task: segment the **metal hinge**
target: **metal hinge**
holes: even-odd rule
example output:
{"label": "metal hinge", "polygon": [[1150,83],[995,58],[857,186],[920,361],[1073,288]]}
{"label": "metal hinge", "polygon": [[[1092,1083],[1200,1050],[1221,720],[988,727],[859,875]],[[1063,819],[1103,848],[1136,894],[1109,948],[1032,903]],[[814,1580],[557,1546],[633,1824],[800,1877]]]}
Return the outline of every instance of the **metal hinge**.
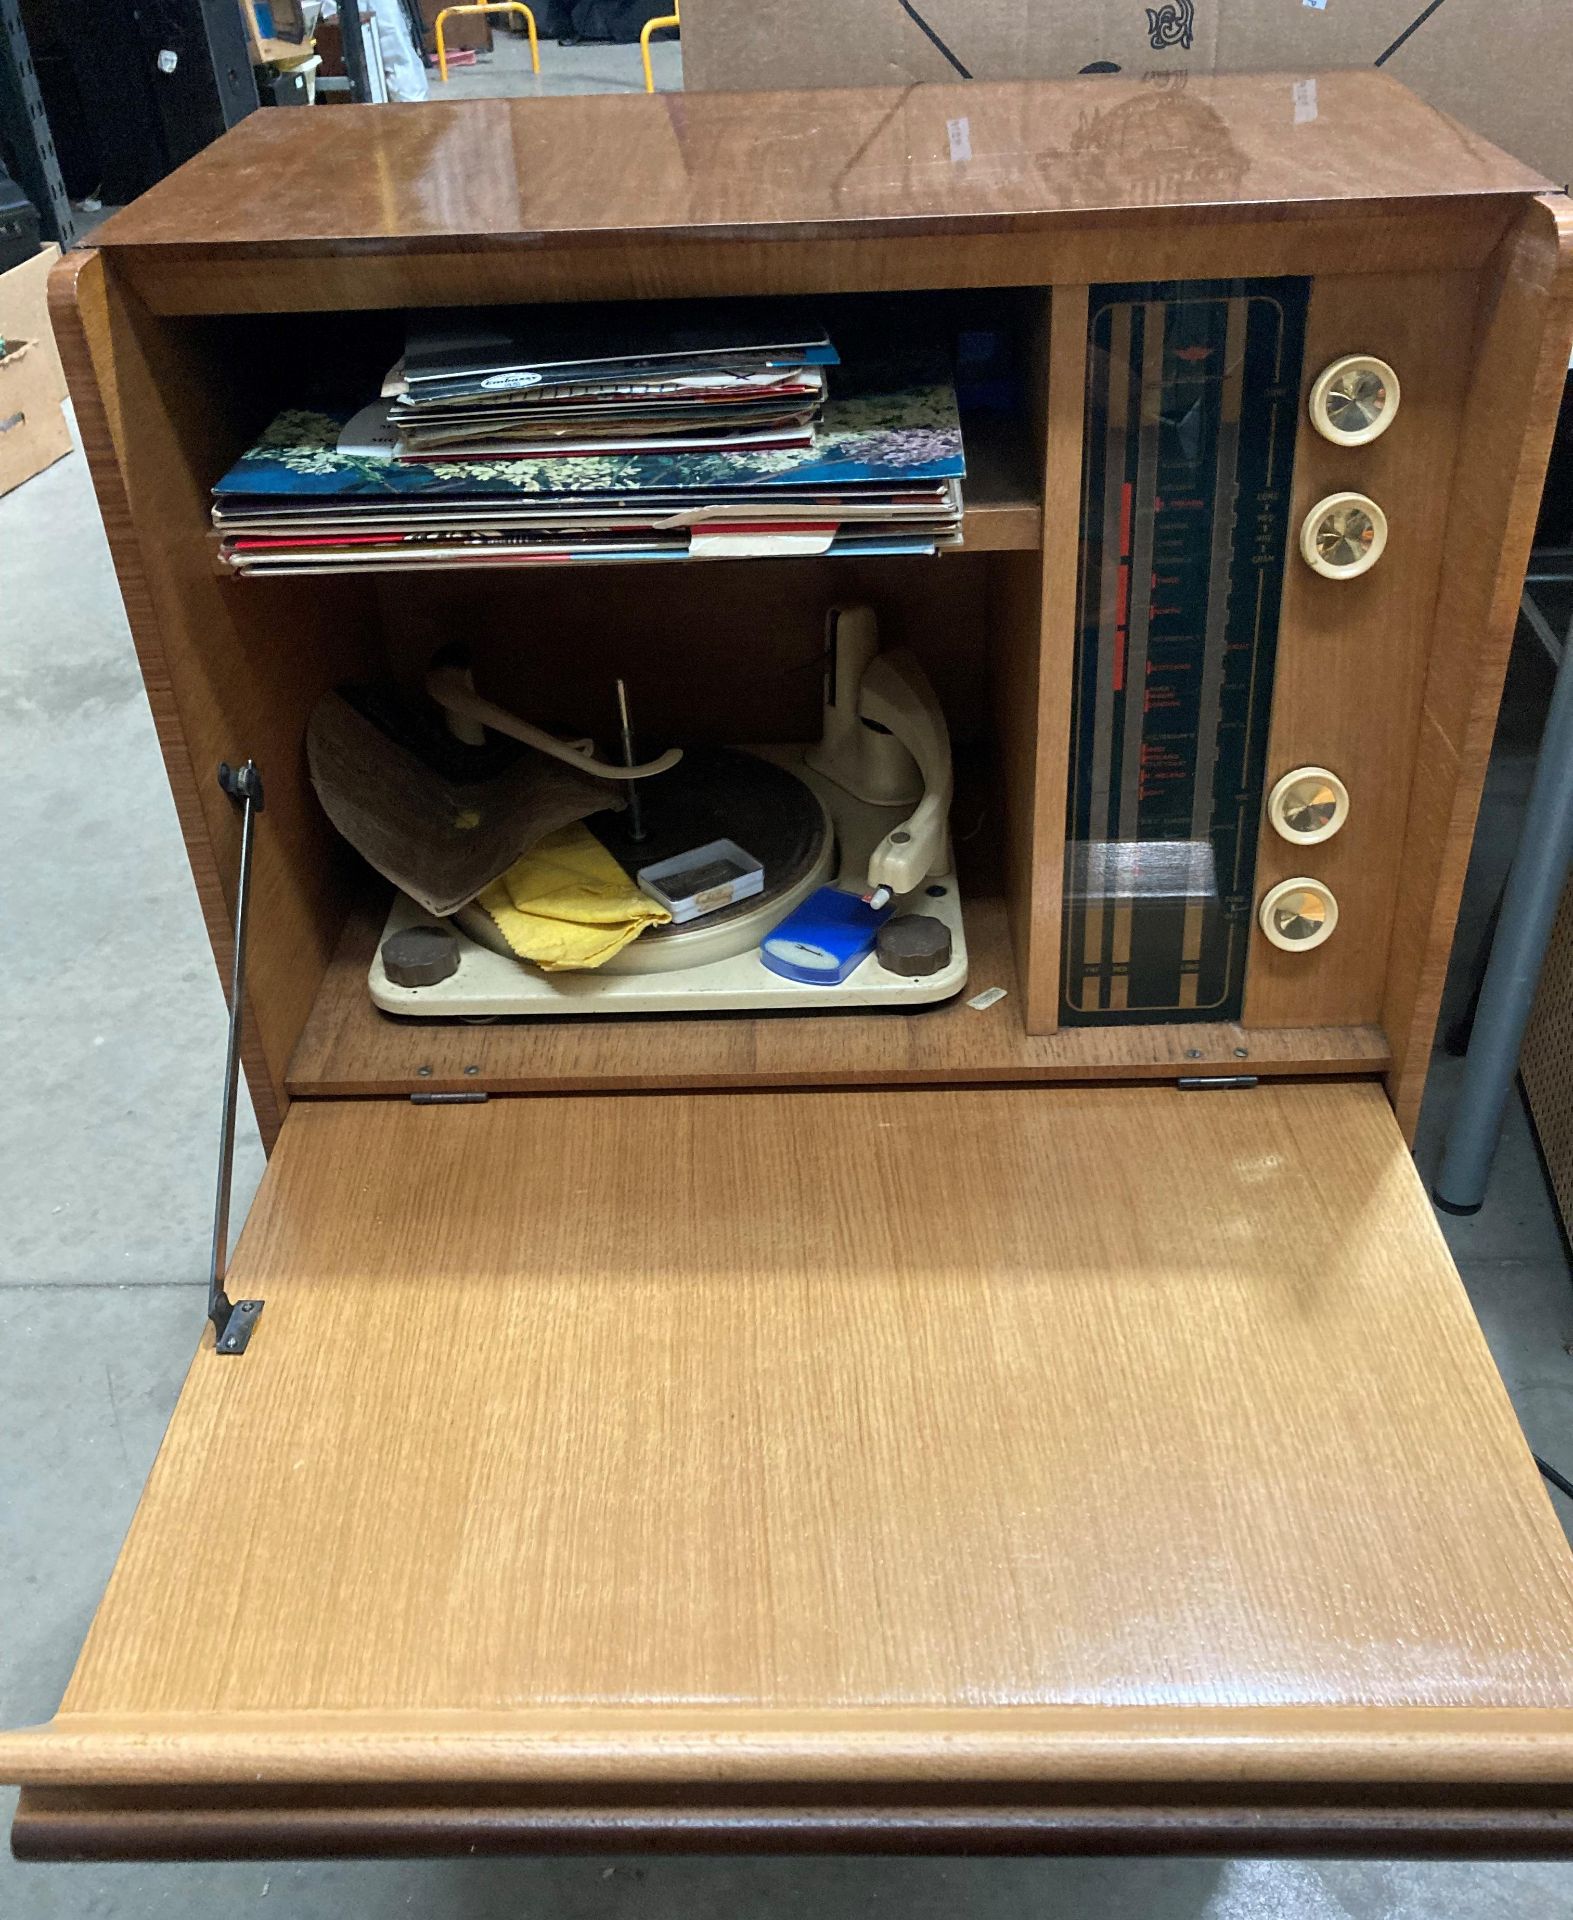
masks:
{"label": "metal hinge", "polygon": [[1238,1074],[1234,1075],[1210,1075],[1182,1076],[1177,1080],[1178,1089],[1188,1091],[1213,1090],[1235,1090],[1253,1088],[1258,1085],[1258,1076]]}
{"label": "metal hinge", "polygon": [[237,889],[219,1161],[210,1266],[207,1316],[215,1330],[215,1351],[222,1355],[243,1354],[265,1303],[260,1299],[230,1301],[225,1285],[245,982],[245,959],[255,817],[264,805],[261,775],[249,759],[237,769],[221,762],[217,776],[222,791],[242,803],[241,841]]}
{"label": "metal hinge", "polygon": [[409,1095],[410,1104],[422,1105],[463,1104],[484,1104],[490,1097],[485,1090],[475,1090],[415,1092]]}

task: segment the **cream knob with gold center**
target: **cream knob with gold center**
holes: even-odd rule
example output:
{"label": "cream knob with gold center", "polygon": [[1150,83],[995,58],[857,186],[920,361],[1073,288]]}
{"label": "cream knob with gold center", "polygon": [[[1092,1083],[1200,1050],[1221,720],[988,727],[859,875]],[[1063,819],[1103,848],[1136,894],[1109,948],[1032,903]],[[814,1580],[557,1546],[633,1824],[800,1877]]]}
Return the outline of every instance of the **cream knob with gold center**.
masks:
{"label": "cream knob with gold center", "polygon": [[1339,445],[1354,446],[1369,443],[1387,430],[1396,415],[1400,400],[1400,383],[1394,370],[1387,362],[1365,353],[1342,356],[1325,367],[1310,388],[1309,411],[1313,425],[1323,437]]}
{"label": "cream knob with gold center", "polygon": [[1276,947],[1289,952],[1308,951],[1322,944],[1333,934],[1339,918],[1336,898],[1323,883],[1307,877],[1295,877],[1281,882],[1269,889],[1259,906],[1259,923],[1266,938]]}
{"label": "cream knob with gold center", "polygon": [[1387,521],[1383,510],[1368,496],[1349,492],[1328,495],[1312,507],[1301,526],[1300,545],[1302,556],[1315,572],[1334,579],[1349,579],[1368,571],[1379,559],[1387,541]]}
{"label": "cream knob with gold center", "polygon": [[1350,802],[1347,788],[1337,775],[1319,766],[1301,766],[1286,773],[1272,786],[1267,805],[1268,818],[1278,835],[1295,844],[1309,845],[1328,840],[1340,830],[1348,816]]}

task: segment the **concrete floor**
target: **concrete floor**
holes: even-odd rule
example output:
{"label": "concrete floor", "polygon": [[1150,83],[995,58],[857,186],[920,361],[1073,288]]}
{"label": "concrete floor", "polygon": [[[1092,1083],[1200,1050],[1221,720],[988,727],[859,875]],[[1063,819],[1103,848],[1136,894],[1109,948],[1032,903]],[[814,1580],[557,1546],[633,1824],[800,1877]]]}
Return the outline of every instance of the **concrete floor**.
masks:
{"label": "concrete floor", "polygon": [[[492,52],[479,54],[475,66],[451,66],[446,85],[433,69],[429,75],[431,99],[442,100],[644,91],[640,46],[586,44],[570,47],[543,39],[539,47],[541,74],[531,71],[527,39],[494,28]],[[652,74],[657,92],[682,91],[681,43],[674,35],[656,35],[651,44]]]}
{"label": "concrete floor", "polygon": [[[224,1016],[87,474],[75,454],[0,502],[0,822],[0,1048],[11,1092],[0,1106],[0,1714],[11,1727],[52,1713],[128,1522],[200,1330]],[[1078,1920],[1418,1920],[1573,1915],[1573,1866],[1145,1861],[806,1861],[742,1859],[29,1867],[0,1860],[0,1912],[10,1920],[258,1913],[265,1920],[311,1920],[332,1914],[502,1917],[793,1915],[1061,1915]],[[1515,1108],[1487,1207],[1475,1220],[1444,1222],[1498,1360],[1535,1447],[1573,1470],[1573,1290],[1528,1130]],[[1501,872],[1525,784],[1546,669],[1528,652],[1517,665],[1470,890],[1468,928],[1476,932]],[[1457,1063],[1441,1062],[1425,1117],[1420,1159],[1429,1165],[1457,1076]],[[237,1219],[261,1169],[248,1116],[237,1166]]]}

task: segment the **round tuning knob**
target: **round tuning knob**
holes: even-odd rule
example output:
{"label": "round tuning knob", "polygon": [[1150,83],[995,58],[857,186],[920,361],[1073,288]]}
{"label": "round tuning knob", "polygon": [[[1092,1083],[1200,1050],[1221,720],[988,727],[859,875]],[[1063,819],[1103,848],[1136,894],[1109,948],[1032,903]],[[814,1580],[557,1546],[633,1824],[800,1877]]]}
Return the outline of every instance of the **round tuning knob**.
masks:
{"label": "round tuning knob", "polygon": [[1326,496],[1311,509],[1301,526],[1300,545],[1303,558],[1318,574],[1337,579],[1350,579],[1372,568],[1385,548],[1388,522],[1381,508],[1367,496],[1347,492]]}
{"label": "round tuning knob", "polygon": [[1400,401],[1400,385],[1394,369],[1382,359],[1363,354],[1342,356],[1323,369],[1311,387],[1309,402],[1310,417],[1317,431],[1328,440],[1345,447],[1369,443],[1386,431],[1396,414]]}
{"label": "round tuning knob", "polygon": [[1268,801],[1268,818],[1279,836],[1296,844],[1309,845],[1328,840],[1341,829],[1349,813],[1349,793],[1342,780],[1325,768],[1305,765],[1283,775],[1272,788]]}
{"label": "round tuning knob", "polygon": [[1339,919],[1336,899],[1325,885],[1313,879],[1296,877],[1281,882],[1271,888],[1262,899],[1259,909],[1259,923],[1266,938],[1276,947],[1291,952],[1306,951],[1321,945],[1332,935]]}

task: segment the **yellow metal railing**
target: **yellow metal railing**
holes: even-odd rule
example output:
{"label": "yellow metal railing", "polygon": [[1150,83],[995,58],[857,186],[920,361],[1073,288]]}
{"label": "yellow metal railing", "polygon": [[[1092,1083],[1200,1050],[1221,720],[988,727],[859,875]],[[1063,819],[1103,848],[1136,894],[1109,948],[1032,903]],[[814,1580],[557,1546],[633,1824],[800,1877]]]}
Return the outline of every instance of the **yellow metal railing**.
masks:
{"label": "yellow metal railing", "polygon": [[650,38],[655,31],[667,28],[681,28],[679,0],[672,0],[673,9],[670,15],[651,18],[645,23],[640,36],[640,44],[646,93],[654,93],[655,89],[650,52]]}
{"label": "yellow metal railing", "polygon": [[[444,32],[445,23],[451,16],[484,15],[505,12],[523,14],[526,23],[531,55],[532,72],[539,74],[540,68],[536,22],[531,9],[520,0],[480,0],[475,4],[463,4],[444,7],[437,15],[435,25],[435,40],[440,80],[446,84],[448,74]],[[648,76],[648,56],[645,68]]]}

